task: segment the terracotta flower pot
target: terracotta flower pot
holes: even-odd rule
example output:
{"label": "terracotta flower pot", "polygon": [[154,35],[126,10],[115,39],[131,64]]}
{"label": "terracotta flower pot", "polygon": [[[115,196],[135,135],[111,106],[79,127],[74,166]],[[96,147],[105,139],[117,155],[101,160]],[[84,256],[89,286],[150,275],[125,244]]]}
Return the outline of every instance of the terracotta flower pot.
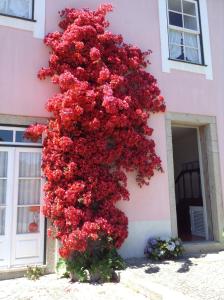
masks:
{"label": "terracotta flower pot", "polygon": [[30,223],[28,228],[29,230],[29,232],[33,233],[38,231],[38,224],[34,222],[33,222],[31,223]]}

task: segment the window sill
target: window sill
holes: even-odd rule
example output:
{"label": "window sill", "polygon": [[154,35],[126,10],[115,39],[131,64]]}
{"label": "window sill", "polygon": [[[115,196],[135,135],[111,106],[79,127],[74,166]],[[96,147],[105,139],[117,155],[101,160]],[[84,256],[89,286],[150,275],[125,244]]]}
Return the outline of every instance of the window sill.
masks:
{"label": "window sill", "polygon": [[31,20],[25,20],[20,18],[2,15],[0,15],[0,26],[4,26],[19,29],[29,31],[34,31],[34,29],[35,21]]}
{"label": "window sill", "polygon": [[191,72],[206,75],[207,73],[207,65],[197,64],[192,63],[188,62],[186,62],[178,60],[168,59],[169,68],[172,69],[183,71]]}
{"label": "window sill", "polygon": [[195,63],[188,61],[176,59],[168,58],[169,61],[181,62],[182,63],[194,65],[199,66],[207,67],[207,65],[205,64]]}
{"label": "window sill", "polygon": [[37,20],[33,19],[22,17],[11,15],[0,13],[0,16],[9,17],[9,18],[13,18],[21,20],[23,20],[31,22],[37,22],[35,21]]}

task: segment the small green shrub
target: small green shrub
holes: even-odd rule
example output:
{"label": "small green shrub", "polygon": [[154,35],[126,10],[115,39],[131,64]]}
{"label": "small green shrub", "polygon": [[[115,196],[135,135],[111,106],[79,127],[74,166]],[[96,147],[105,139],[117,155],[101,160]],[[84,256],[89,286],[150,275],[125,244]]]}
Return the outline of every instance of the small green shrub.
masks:
{"label": "small green shrub", "polygon": [[61,258],[59,258],[59,259],[56,266],[56,271],[58,274],[59,275],[62,277],[68,278],[69,276],[69,272],[67,270],[67,265],[65,260]]}
{"label": "small green shrub", "polygon": [[91,251],[87,251],[81,254],[78,252],[74,252],[72,256],[67,260],[60,258],[56,268],[59,275],[66,277],[70,276],[73,281],[86,282],[86,281],[95,282],[103,282],[118,281],[118,277],[116,271],[124,269],[126,267],[125,263],[121,257],[117,253],[116,249],[109,249],[101,248],[97,246]]}
{"label": "small green shrub", "polygon": [[34,281],[39,279],[40,277],[44,275],[44,271],[43,268],[36,265],[37,266],[27,266],[27,271],[26,269],[25,277],[29,279],[30,280],[34,280]]}
{"label": "small green shrub", "polygon": [[97,257],[93,259],[89,267],[90,279],[90,281],[95,282],[100,281],[102,282],[117,281],[118,279],[115,271],[125,269],[126,265],[122,258],[118,255],[116,250],[114,249],[113,249],[109,251],[108,252],[104,257],[100,259]]}
{"label": "small green shrub", "polygon": [[178,238],[150,238],[147,242],[147,244],[145,248],[144,253],[148,258],[155,260],[171,259],[175,259],[183,255],[184,249],[182,243],[182,241]]}

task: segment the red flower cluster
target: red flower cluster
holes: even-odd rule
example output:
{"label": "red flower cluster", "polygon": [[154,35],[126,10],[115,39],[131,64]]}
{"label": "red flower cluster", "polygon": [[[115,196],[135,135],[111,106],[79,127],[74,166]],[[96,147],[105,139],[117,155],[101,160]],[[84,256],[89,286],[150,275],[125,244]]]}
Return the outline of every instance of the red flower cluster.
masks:
{"label": "red flower cluster", "polygon": [[117,201],[130,199],[126,186],[127,182],[126,171],[136,171],[139,185],[147,184],[156,170],[161,170],[161,162],[155,151],[155,143],[151,138],[152,130],[147,123],[150,113],[161,112],[165,111],[165,105],[154,77],[145,71],[148,62],[146,57],[151,52],[142,52],[139,48],[124,43],[122,37],[107,31],[108,23],[105,18],[107,13],[112,10],[111,5],[103,5],[95,11],[72,9],[65,9],[61,14],[62,20],[59,24],[62,31],[48,34],[43,42],[51,49],[49,67],[41,69],[39,73],[39,78],[44,79],[50,75],[53,83],[59,85],[59,93],[48,100],[46,107],[48,111],[52,113],[52,117],[46,126],[38,125],[31,126],[27,131],[27,135],[36,139],[44,132],[43,162],[42,167],[46,178],[45,191],[45,203],[43,209],[44,215],[51,220],[53,231],[62,244],[60,251],[61,256],[68,257],[74,251],[84,251],[88,248],[88,240],[97,240],[107,236],[115,247],[120,247],[128,234],[128,219],[116,206]]}

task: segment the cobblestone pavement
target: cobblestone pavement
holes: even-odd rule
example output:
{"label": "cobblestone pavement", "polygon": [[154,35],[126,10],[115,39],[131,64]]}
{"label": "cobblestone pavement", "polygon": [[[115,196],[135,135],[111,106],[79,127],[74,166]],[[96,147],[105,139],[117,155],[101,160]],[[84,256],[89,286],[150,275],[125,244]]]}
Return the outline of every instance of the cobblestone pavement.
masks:
{"label": "cobblestone pavement", "polygon": [[[10,280],[0,281],[0,300],[71,300],[88,300],[110,300],[114,299],[119,300],[142,300],[149,299],[150,293],[148,293],[151,284],[156,284],[158,287],[165,287],[172,291],[174,290],[195,300],[224,300],[224,251],[217,254],[210,254],[199,257],[190,257],[176,261],[167,261],[159,263],[152,263],[145,259],[132,259],[128,261],[129,267],[121,273],[121,283],[109,283],[98,285],[71,283],[68,279],[60,278],[55,274],[42,276],[38,281],[31,281],[24,278]],[[174,297],[170,300],[181,300],[181,297]],[[141,288],[137,287],[140,282]],[[161,288],[158,288],[159,293]]]}
{"label": "cobblestone pavement", "polygon": [[159,263],[150,263],[144,259],[128,260],[132,266],[131,269],[131,276],[133,281],[141,280],[147,288],[147,282],[153,282],[169,288],[169,289],[178,291],[185,295],[192,297],[193,299],[208,300],[224,300],[224,251],[214,254],[202,255],[199,257],[186,257],[185,259],[176,261],[167,261]]}

